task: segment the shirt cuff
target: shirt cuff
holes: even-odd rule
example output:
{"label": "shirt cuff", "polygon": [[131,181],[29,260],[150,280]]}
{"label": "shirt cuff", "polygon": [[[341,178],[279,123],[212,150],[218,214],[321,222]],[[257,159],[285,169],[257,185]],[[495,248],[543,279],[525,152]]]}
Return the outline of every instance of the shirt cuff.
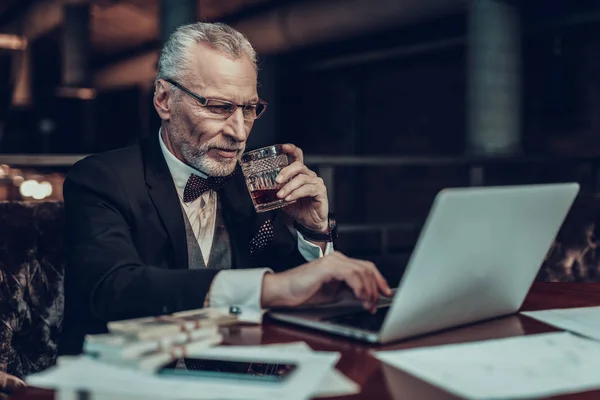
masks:
{"label": "shirt cuff", "polygon": [[210,291],[208,295],[208,303],[211,308],[216,308],[228,314],[231,306],[238,307],[241,312],[238,316],[240,322],[260,323],[264,312],[261,308],[260,301],[263,277],[265,273],[272,273],[273,271],[267,268],[258,268],[256,269],[224,270],[217,273],[211,285]]}
{"label": "shirt cuff", "polygon": [[[301,255],[309,262],[315,260],[324,256],[323,252],[320,246],[306,240],[303,235],[299,232],[297,232],[298,238],[298,249]],[[332,242],[327,242],[325,251],[325,255],[332,254],[334,250]]]}

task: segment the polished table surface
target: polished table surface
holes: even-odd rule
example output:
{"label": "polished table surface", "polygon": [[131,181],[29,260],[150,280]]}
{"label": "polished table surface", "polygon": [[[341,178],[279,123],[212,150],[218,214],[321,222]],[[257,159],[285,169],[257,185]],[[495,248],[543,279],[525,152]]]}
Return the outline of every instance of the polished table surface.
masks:
{"label": "polished table surface", "polygon": [[[226,343],[238,345],[252,345],[304,341],[315,350],[340,352],[342,356],[337,366],[338,369],[361,386],[361,393],[352,396],[338,397],[336,399],[423,399],[457,399],[457,398],[412,376],[383,364],[370,355],[371,350],[387,350],[455,343],[532,334],[555,331],[556,329],[524,316],[518,314],[450,330],[384,346],[378,345],[370,345],[310,330],[267,321],[262,326],[248,326],[230,329],[227,334]],[[535,283],[531,289],[522,308],[523,311],[588,306],[600,306],[600,283]],[[32,399],[49,400],[54,398],[53,392],[34,388],[27,388],[10,398],[17,399]],[[555,399],[600,399],[600,391],[590,392],[553,397]]]}

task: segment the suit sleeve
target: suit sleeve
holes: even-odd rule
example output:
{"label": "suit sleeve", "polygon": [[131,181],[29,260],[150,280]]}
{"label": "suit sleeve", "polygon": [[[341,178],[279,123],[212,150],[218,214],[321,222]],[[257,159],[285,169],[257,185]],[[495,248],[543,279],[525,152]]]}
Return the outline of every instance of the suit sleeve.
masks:
{"label": "suit sleeve", "polygon": [[118,176],[110,166],[92,156],[76,164],[69,173],[64,184],[64,194],[67,234],[66,238],[67,268],[65,280],[74,288],[78,300],[88,304],[93,317],[106,321],[162,314],[202,307],[212,281],[218,270],[185,270],[167,269],[144,264],[138,254],[131,235],[132,214],[124,187]]}

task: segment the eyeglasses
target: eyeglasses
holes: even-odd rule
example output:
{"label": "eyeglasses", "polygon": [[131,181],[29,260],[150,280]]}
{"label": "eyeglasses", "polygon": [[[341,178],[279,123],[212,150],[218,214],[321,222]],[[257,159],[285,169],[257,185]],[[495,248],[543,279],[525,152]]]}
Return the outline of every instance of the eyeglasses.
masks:
{"label": "eyeglasses", "polygon": [[261,117],[264,113],[267,107],[267,102],[260,99],[255,103],[249,104],[236,104],[228,101],[216,99],[209,99],[201,96],[193,92],[177,82],[171,79],[165,79],[165,81],[175,86],[193,98],[213,117],[221,119],[227,119],[235,112],[238,107],[241,107],[243,111],[243,116],[245,120],[255,120]]}

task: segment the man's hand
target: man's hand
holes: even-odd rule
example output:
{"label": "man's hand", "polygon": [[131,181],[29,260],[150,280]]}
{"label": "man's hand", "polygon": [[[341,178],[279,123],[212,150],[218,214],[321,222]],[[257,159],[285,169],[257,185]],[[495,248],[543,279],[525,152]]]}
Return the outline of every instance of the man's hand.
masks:
{"label": "man's hand", "polygon": [[277,194],[279,198],[296,202],[285,207],[283,211],[299,223],[312,230],[323,232],[327,231],[328,227],[328,217],[329,207],[326,188],[322,179],[305,165],[303,159],[303,153],[301,149],[292,144],[284,144],[282,148],[285,153],[289,155],[291,164],[281,170],[276,180],[279,183],[287,182],[280,190]]}
{"label": "man's hand", "polygon": [[335,252],[311,262],[278,274],[266,274],[263,281],[261,297],[261,304],[262,308],[283,307],[291,307],[308,304],[317,304],[335,301],[344,289],[350,289],[356,298],[363,301],[364,307],[371,312],[375,312],[380,293],[386,296],[392,296],[390,288],[373,263],[361,260],[349,258],[339,252]]}
{"label": "man's hand", "polygon": [[15,376],[12,375],[5,372],[0,372],[0,399],[8,398],[9,395],[26,386],[25,382]]}

